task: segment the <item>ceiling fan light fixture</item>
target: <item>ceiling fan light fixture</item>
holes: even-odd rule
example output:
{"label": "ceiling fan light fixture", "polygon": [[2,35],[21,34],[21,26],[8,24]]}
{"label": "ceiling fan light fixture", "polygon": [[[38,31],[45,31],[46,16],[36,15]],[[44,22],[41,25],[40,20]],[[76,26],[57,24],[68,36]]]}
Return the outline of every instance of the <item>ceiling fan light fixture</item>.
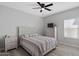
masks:
{"label": "ceiling fan light fixture", "polygon": [[45,10],[43,7],[42,10]]}

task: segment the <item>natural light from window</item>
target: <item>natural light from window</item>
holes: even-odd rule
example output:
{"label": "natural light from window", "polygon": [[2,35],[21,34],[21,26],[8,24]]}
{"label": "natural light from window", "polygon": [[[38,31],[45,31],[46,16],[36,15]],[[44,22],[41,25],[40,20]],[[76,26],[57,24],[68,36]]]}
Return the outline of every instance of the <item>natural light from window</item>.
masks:
{"label": "natural light from window", "polygon": [[64,37],[67,38],[78,38],[78,25],[76,25],[74,24],[75,20],[76,19],[66,19],[68,20],[64,20]]}

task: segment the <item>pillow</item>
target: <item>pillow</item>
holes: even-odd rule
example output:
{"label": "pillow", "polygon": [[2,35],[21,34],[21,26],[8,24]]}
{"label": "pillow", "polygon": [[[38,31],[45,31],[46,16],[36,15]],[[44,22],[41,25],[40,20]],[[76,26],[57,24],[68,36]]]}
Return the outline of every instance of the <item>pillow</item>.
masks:
{"label": "pillow", "polygon": [[22,34],[21,37],[30,37],[29,34]]}
{"label": "pillow", "polygon": [[29,34],[25,34],[25,37],[30,37],[30,35]]}
{"label": "pillow", "polygon": [[40,35],[36,33],[34,34],[30,34],[30,37],[35,37]]}

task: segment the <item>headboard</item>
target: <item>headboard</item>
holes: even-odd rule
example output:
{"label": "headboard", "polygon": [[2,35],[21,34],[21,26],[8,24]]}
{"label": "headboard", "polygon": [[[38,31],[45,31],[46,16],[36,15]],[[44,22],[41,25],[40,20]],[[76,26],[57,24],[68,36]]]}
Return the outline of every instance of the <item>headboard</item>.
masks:
{"label": "headboard", "polygon": [[20,26],[19,29],[19,35],[26,34],[30,34],[37,33],[36,28],[32,27]]}

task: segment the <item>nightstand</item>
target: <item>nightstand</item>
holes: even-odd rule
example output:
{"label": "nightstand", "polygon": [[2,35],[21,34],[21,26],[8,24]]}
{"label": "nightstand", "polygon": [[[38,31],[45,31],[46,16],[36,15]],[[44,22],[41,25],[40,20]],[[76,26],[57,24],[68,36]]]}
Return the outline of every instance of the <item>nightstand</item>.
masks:
{"label": "nightstand", "polygon": [[18,42],[17,37],[15,36],[7,36],[5,39],[5,51],[7,51],[11,49],[17,48]]}

